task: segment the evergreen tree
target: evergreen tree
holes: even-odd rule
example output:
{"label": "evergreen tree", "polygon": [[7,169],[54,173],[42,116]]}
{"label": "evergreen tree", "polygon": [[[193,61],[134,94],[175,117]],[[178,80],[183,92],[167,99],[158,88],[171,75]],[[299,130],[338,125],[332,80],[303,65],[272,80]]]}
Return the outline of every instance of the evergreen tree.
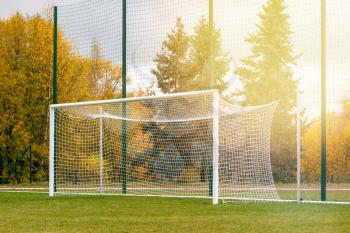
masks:
{"label": "evergreen tree", "polygon": [[211,84],[211,78],[209,72],[209,28],[208,21],[203,17],[194,29],[194,35],[190,36],[184,31],[184,26],[180,18],[178,18],[175,27],[164,42],[160,52],[156,56],[154,60],[156,63],[156,68],[151,71],[157,78],[159,88],[165,93],[170,93],[187,91],[211,89],[215,88],[222,91],[227,88],[227,84],[224,80],[224,76],[228,73],[230,60],[225,52],[221,49],[221,33],[219,29],[214,28],[213,38],[214,52],[214,85]]}
{"label": "evergreen tree", "polygon": [[187,57],[189,45],[189,37],[184,30],[184,25],[179,17],[177,19],[175,27],[167,37],[167,41],[164,41],[160,52],[156,56],[154,60],[156,63],[156,68],[150,71],[156,76],[159,88],[165,93],[172,93],[182,91],[186,86],[186,82],[191,78],[191,74],[187,60]]}
{"label": "evergreen tree", "polygon": [[256,33],[247,37],[246,40],[251,45],[251,55],[241,60],[242,66],[237,68],[236,73],[238,75],[243,86],[242,90],[235,96],[242,100],[243,104],[248,105],[254,105],[263,104],[278,100],[279,104],[274,117],[272,132],[272,149],[271,154],[275,176],[284,179],[294,179],[292,174],[295,166],[294,156],[295,154],[295,125],[293,125],[293,120],[295,116],[293,112],[296,104],[297,80],[293,78],[291,66],[295,64],[297,58],[293,53],[293,47],[291,43],[291,33],[289,22],[289,16],[285,11],[287,7],[283,0],[267,0],[267,3],[262,7],[262,11],[259,15],[260,22]]}
{"label": "evergreen tree", "polygon": [[[156,63],[156,68],[151,71],[157,78],[159,88],[165,93],[170,93],[187,91],[211,89],[216,88],[222,91],[227,88],[227,84],[224,80],[224,76],[228,72],[230,60],[221,47],[221,34],[219,29],[214,28],[213,38],[214,54],[214,86],[209,73],[209,23],[203,16],[194,29],[194,34],[190,37],[184,30],[184,26],[180,18],[178,18],[175,27],[168,36],[161,49],[154,60]],[[168,133],[169,128],[152,125],[146,125],[144,132],[150,131],[153,145],[152,149],[148,151],[154,157],[151,164],[152,167],[156,166],[166,156],[170,155],[170,151],[176,155],[176,159],[183,162],[176,164],[182,164],[200,171],[200,181],[205,182],[208,177],[209,171],[205,171],[205,158],[200,153],[197,158],[201,158],[201,161],[192,161],[191,155],[198,153],[198,145],[203,145],[198,142],[190,143],[193,139],[193,135],[182,135],[181,130],[176,132]],[[139,164],[145,161],[145,153],[141,153],[135,156],[135,164]],[[194,151],[190,154],[185,152],[180,148],[184,148]],[[176,168],[176,174],[180,175],[181,166]],[[180,100],[184,106],[188,104],[185,100]],[[208,144],[203,137],[201,143]],[[157,151],[164,151],[165,155],[155,152]],[[186,137],[190,139],[187,141],[182,139]],[[162,145],[162,148],[158,148],[158,145]],[[176,140],[179,138],[183,140]]]}
{"label": "evergreen tree", "polygon": [[194,29],[194,34],[191,38],[190,49],[190,66],[194,71],[194,75],[189,81],[187,88],[187,90],[194,90],[217,89],[223,91],[227,89],[227,84],[224,79],[224,77],[227,73],[229,69],[230,58],[228,56],[223,50],[221,44],[221,31],[214,26],[213,35],[213,42],[214,52],[213,56],[214,64],[214,85],[211,84],[211,79],[209,71],[209,57],[210,53],[209,48],[209,26],[208,22],[206,18],[202,17],[199,22]]}

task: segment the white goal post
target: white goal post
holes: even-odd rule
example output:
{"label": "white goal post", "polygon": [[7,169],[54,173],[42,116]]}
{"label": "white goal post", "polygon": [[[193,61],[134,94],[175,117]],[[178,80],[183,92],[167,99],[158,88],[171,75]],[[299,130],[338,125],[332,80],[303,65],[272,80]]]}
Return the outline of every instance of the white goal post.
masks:
{"label": "white goal post", "polygon": [[253,107],[242,107],[233,105],[222,99],[217,90],[207,90],[154,96],[50,105],[50,132],[49,195],[66,194],[92,194],[207,198],[211,198],[214,205],[221,199],[226,201],[235,200],[279,200],[272,176],[270,157],[270,134],[272,118],[276,103]]}

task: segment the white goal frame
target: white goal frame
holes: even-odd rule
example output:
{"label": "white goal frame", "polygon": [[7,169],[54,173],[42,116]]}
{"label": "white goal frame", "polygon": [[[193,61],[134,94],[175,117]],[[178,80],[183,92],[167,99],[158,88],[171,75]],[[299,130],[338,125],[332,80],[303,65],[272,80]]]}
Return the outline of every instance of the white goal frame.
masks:
{"label": "white goal frame", "polygon": [[[180,93],[170,94],[166,94],[155,96],[140,97],[136,97],[121,99],[115,99],[95,101],[80,102],[59,104],[54,104],[50,105],[49,148],[49,196],[53,196],[56,194],[55,185],[55,124],[55,109],[63,107],[73,107],[93,105],[103,104],[118,103],[123,103],[140,101],[147,100],[178,97],[195,95],[202,94],[211,94],[213,97],[213,117],[212,115],[213,122],[212,126],[213,130],[213,139],[212,162],[213,169],[212,172],[212,204],[218,204],[219,196],[219,113],[220,99],[218,90],[206,90],[204,91],[196,91]],[[103,168],[102,163],[103,159],[102,154],[103,153],[102,148],[102,130],[100,130],[100,189],[100,193],[103,193]],[[100,117],[100,126],[102,123],[102,117]],[[193,198],[193,196],[185,196],[188,198]],[[162,197],[166,197],[168,195],[162,195]],[[127,194],[117,194],[120,195],[129,195]],[[182,197],[180,196],[173,196],[176,197]]]}

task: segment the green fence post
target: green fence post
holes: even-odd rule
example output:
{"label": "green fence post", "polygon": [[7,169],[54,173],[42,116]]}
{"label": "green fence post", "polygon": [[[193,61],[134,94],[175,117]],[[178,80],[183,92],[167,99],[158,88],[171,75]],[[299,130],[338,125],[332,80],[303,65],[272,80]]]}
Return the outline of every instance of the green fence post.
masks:
{"label": "green fence post", "polygon": [[57,104],[57,6],[54,6],[54,15],[53,20],[54,18],[54,24],[53,45],[53,103],[56,104]]}
{"label": "green fence post", "polygon": [[327,171],[327,164],[326,143],[326,132],[327,134],[326,125],[326,0],[321,0],[321,201],[326,201],[326,193]]}
{"label": "green fence post", "polygon": [[[122,125],[122,193],[126,193],[127,189],[126,176],[126,169],[127,157],[126,152],[127,146],[126,133],[127,127],[125,118],[126,116],[126,104],[127,103],[123,102],[122,107],[122,118],[123,116]],[[126,98],[126,0],[123,0],[123,4],[122,9],[123,10],[122,17],[123,17],[122,22],[122,75],[122,98]]]}
{"label": "green fence post", "polygon": [[[209,77],[210,89],[215,88],[214,71],[214,69],[213,64],[214,66],[213,57],[213,51],[214,53],[213,44],[213,0],[209,0]],[[213,168],[212,159],[210,163],[209,180],[209,196],[212,196],[213,194]]]}
{"label": "green fence post", "polygon": [[31,184],[32,182],[32,148],[30,145],[29,150],[29,162],[30,160],[29,169],[29,179]]}
{"label": "green fence post", "polygon": [[[57,92],[57,6],[54,6],[54,18],[53,16],[54,21],[54,25],[53,42],[53,103],[56,104],[58,103]],[[56,192],[56,177],[57,179],[56,172],[56,164],[57,160],[56,149],[54,152],[54,192]],[[56,148],[56,144],[57,134],[55,129],[54,138],[54,148]],[[54,128],[56,128],[56,111],[55,109],[54,116],[55,121]]]}

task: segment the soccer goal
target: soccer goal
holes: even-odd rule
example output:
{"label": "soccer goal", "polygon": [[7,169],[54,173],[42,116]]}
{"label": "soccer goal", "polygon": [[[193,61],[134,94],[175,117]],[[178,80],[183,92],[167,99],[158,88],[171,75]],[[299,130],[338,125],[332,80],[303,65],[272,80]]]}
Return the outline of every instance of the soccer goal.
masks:
{"label": "soccer goal", "polygon": [[216,90],[209,90],[148,97],[142,97],[86,102],[50,105],[50,172],[49,195],[64,194],[91,194],[205,198],[212,198],[214,205],[220,200],[279,200],[272,176],[270,157],[270,135],[271,123],[276,103],[253,107],[239,107],[227,102],[221,98]]}

